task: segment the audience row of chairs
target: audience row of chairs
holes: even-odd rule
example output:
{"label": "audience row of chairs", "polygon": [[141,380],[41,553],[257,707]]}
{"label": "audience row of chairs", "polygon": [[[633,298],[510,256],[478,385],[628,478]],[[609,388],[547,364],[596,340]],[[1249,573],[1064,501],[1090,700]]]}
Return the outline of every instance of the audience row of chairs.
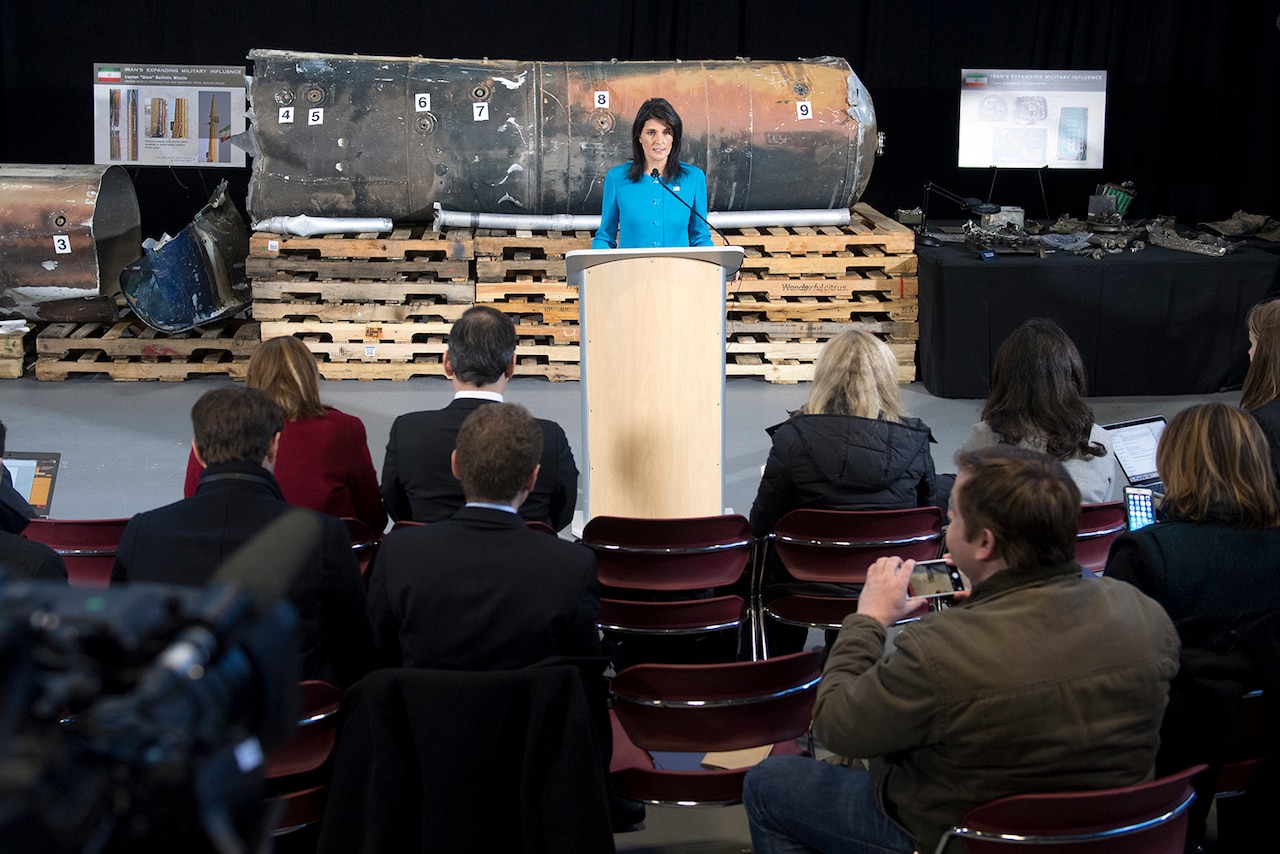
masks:
{"label": "audience row of chairs", "polygon": [[[785,515],[763,541],[754,541],[747,520],[739,515],[685,519],[634,519],[604,516],[593,518],[583,531],[582,542],[596,552],[598,573],[603,590],[600,625],[605,632],[660,635],[683,634],[740,628],[745,618],[750,631],[752,658],[769,657],[763,622],[767,619],[820,630],[838,630],[845,616],[856,610],[856,587],[865,581],[867,567],[883,554],[923,560],[938,558],[943,550],[943,516],[937,508],[874,511],[796,510]],[[1077,557],[1087,569],[1101,574],[1112,540],[1125,530],[1124,509],[1120,501],[1082,507]],[[811,586],[771,590],[765,583],[767,566],[780,565],[788,580]],[[747,598],[732,592],[708,597],[705,591],[742,589],[744,573],[749,580]],[[620,592],[661,596],[664,601],[642,601],[615,597]]]}
{"label": "audience row of chairs", "polygon": [[[769,537],[757,544],[741,515],[688,520],[593,519],[583,533],[583,542],[596,551],[601,585],[607,590],[704,597],[654,601],[603,597],[600,624],[606,632],[673,634],[752,627],[752,651],[764,650],[762,625],[765,618],[824,628],[835,626],[856,607],[856,597],[789,593],[766,600],[760,580],[770,552],[796,581],[857,585],[864,580],[866,567],[880,552],[929,559],[941,552],[942,520],[939,511],[925,508],[907,511],[797,511],[782,519]],[[704,752],[769,747],[771,752],[803,753],[821,668],[820,654],[812,651],[757,660],[707,664],[637,664],[620,671],[612,682],[612,784],[623,796],[654,804],[727,804],[739,801],[745,768],[707,768],[700,765]],[[1182,850],[1192,778],[1203,765],[1150,783],[1099,792],[1013,796],[976,809],[944,839],[939,851],[961,838],[969,851],[988,850],[1015,841],[1052,837],[1059,851]],[[266,777],[272,782],[276,832],[285,833],[320,820],[327,794],[322,774],[333,750],[341,692],[325,683],[303,683],[303,713],[295,739],[268,758]],[[63,554],[74,585],[106,586],[124,520],[34,521],[24,533]],[[1081,521],[1078,560],[1100,572],[1111,541],[1125,527],[1120,504],[1085,506]],[[1255,786],[1272,757],[1248,754],[1222,768],[1217,788],[1221,798]],[[353,547],[364,571],[372,558],[380,537],[349,519]],[[1248,744],[1250,720],[1265,727],[1257,692],[1246,701],[1240,740]],[[742,589],[744,578],[750,580],[747,598],[735,592],[706,596],[707,589]]]}

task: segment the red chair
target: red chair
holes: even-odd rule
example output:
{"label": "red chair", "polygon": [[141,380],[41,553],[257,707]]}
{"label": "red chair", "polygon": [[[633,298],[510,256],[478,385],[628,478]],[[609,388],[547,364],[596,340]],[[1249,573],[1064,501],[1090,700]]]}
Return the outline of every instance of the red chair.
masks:
{"label": "red chair", "polygon": [[342,517],[342,521],[347,525],[351,541],[352,550],[356,557],[360,569],[361,575],[367,578],[368,570],[375,556],[380,540],[381,534],[362,521],[353,517]]}
{"label": "red chair", "polygon": [[1117,501],[1082,505],[1076,543],[1075,558],[1083,567],[1099,574],[1103,574],[1112,542],[1127,529],[1124,502]]}
{"label": "red chair", "polygon": [[549,524],[540,520],[526,520],[525,524],[529,529],[554,536],[558,536],[558,532]]}
{"label": "red chair", "polygon": [[290,740],[266,757],[264,776],[279,793],[267,799],[268,807],[279,812],[271,835],[284,835],[320,821],[324,814],[328,791],[327,781],[317,774],[328,762],[336,741],[337,718],[343,696],[342,691],[332,684],[316,680],[300,682],[302,712],[297,729]]}
{"label": "red chair", "polygon": [[[598,580],[604,589],[598,623],[603,631],[640,635],[685,635],[741,628],[746,602],[742,596],[733,594],[706,597],[706,590],[737,584],[750,564],[754,547],[749,521],[739,514],[709,517],[654,519],[596,516],[583,528],[582,543],[595,552]],[[610,591],[624,592],[637,598],[621,598]]]}
{"label": "red chair", "polygon": [[807,735],[817,686],[821,676],[821,655],[815,650],[759,661],[693,665],[663,664],[638,664],[621,671],[612,682],[615,742],[610,778],[617,791],[627,798],[659,805],[726,805],[740,802],[745,769],[662,770],[653,760],[652,751],[699,753],[770,746],[770,753],[803,754],[796,740]]}
{"label": "red chair", "polygon": [[428,523],[411,520],[399,520],[394,522],[389,532],[393,532],[404,529],[424,525]]}
{"label": "red chair", "polygon": [[70,520],[37,518],[31,520],[21,534],[24,538],[45,544],[61,556],[67,568],[70,586],[102,589],[108,586],[122,533],[129,519],[121,518],[86,520]]}
{"label": "red chair", "polygon": [[1142,784],[1101,790],[1013,795],[970,810],[961,825],[950,829],[940,841],[934,854],[943,854],[952,839],[961,839],[968,854],[1006,853],[1009,846],[1046,845],[1056,854],[1182,854],[1186,842],[1188,809],[1195,796],[1189,779],[1207,767],[1200,764],[1172,775]]}
{"label": "red chair", "polygon": [[[860,585],[865,582],[867,569],[881,556],[899,556],[905,559],[925,560],[938,558],[942,539],[942,512],[936,507],[876,511],[847,511],[799,508],[782,516],[766,539],[757,575],[756,600],[761,622],[767,618],[794,625],[829,630],[839,629],[845,616],[857,610],[856,594],[785,592],[772,597],[765,588],[764,573],[771,551],[792,581],[838,585]],[[763,657],[768,657],[767,645],[761,632]]]}

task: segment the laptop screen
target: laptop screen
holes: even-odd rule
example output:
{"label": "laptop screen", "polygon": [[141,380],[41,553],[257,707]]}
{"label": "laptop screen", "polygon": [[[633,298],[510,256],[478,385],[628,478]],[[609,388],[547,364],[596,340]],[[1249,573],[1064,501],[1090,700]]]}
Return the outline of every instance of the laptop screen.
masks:
{"label": "laptop screen", "polygon": [[1159,438],[1166,424],[1165,417],[1159,416],[1106,426],[1118,461],[1126,477],[1135,485],[1159,480],[1156,462],[1156,451]]}
{"label": "laptop screen", "polygon": [[32,452],[6,451],[2,462],[10,472],[15,490],[27,500],[38,517],[49,517],[55,481],[60,462],[60,454],[56,452]]}

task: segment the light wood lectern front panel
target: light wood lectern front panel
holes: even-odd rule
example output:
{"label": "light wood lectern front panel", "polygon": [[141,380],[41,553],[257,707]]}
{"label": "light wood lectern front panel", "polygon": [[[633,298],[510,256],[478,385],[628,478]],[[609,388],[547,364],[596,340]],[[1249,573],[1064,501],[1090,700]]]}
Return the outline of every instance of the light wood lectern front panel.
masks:
{"label": "light wood lectern front panel", "polygon": [[723,512],[722,491],[724,375],[724,249],[667,250],[673,254],[646,254],[642,251],[589,253],[624,256],[583,268],[579,288],[582,335],[582,374],[586,473],[585,516],[614,515],[651,518],[716,515]]}

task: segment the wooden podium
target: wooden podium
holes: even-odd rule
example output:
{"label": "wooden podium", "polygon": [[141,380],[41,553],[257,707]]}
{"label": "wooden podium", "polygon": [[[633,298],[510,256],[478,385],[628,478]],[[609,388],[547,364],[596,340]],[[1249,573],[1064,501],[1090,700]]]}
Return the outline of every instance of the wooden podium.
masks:
{"label": "wooden podium", "polygon": [[622,250],[579,250],[566,254],[567,278],[579,288],[581,385],[583,390],[583,457],[586,461],[584,520],[603,514],[647,518],[718,515],[723,512],[722,489],[725,326],[725,280],[740,267],[744,252],[739,246]]}

